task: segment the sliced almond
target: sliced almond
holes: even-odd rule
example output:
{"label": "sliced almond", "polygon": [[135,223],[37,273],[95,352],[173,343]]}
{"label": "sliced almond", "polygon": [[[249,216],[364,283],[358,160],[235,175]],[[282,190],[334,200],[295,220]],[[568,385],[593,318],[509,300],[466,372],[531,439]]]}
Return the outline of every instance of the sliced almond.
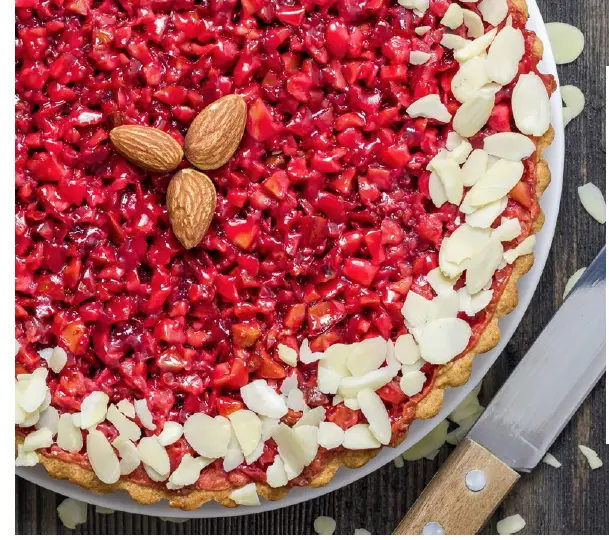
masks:
{"label": "sliced almond", "polygon": [[67,362],[67,352],[60,347],[55,347],[52,352],[47,361],[47,364],[51,370],[55,373],[60,373],[62,369],[63,369]]}
{"label": "sliced almond", "polygon": [[546,23],[546,27],[555,61],[559,65],[566,64],[575,61],[581,54],[584,48],[585,40],[583,33],[577,28],[571,25],[559,22]]}
{"label": "sliced almond", "polygon": [[432,54],[421,51],[411,51],[409,58],[409,63],[413,65],[423,65],[428,61]]}
{"label": "sliced almond", "polygon": [[261,439],[262,427],[262,423],[259,417],[253,411],[241,409],[231,413],[228,417],[244,455],[248,455],[255,450]]}
{"label": "sliced almond", "polygon": [[490,117],[494,104],[495,99],[493,93],[486,91],[478,91],[475,95],[459,107],[453,119],[453,126],[455,130],[464,137],[472,137],[482,129]]}
{"label": "sliced almond", "polygon": [[434,321],[430,323],[424,328],[419,342],[419,346],[422,358],[426,361],[433,364],[444,364],[451,360],[464,351],[468,344],[471,336],[471,328],[468,323],[460,319],[454,318],[447,318]]}
{"label": "sliced almond", "polygon": [[240,389],[241,396],[248,409],[258,414],[273,418],[281,418],[288,412],[288,408],[282,397],[277,394],[274,390],[267,385],[266,381],[258,379],[244,386]]}
{"label": "sliced almond", "polygon": [[578,195],[581,203],[586,211],[597,221],[603,225],[606,221],[606,206],[604,197],[600,189],[595,184],[587,183],[578,188]]}
{"label": "sliced almond", "polygon": [[319,535],[331,535],[335,532],[336,526],[336,522],[333,518],[326,516],[318,516],[315,520],[313,526],[314,531]]}
{"label": "sliced almond", "polygon": [[515,514],[507,517],[497,523],[497,531],[499,535],[511,535],[516,533],[522,530],[526,525],[525,521],[520,514]]}
{"label": "sliced almond", "polygon": [[486,58],[480,56],[476,56],[462,63],[451,81],[451,88],[455,97],[459,102],[464,103],[474,97],[480,89],[490,81],[486,66],[487,62]]}
{"label": "sliced almond", "polygon": [[463,10],[459,5],[455,3],[451,3],[445,13],[443,17],[439,23],[453,30],[457,28],[463,24],[464,18]]}
{"label": "sliced almond", "polygon": [[419,26],[414,29],[415,33],[419,36],[423,36],[424,35],[431,30],[431,26]]}
{"label": "sliced almond", "polygon": [[560,91],[562,99],[566,106],[563,110],[564,122],[565,126],[582,112],[585,106],[585,97],[582,91],[578,87],[571,85],[560,86]]}
{"label": "sliced almond", "polygon": [[507,196],[480,207],[476,207],[474,211],[467,214],[465,219],[466,223],[473,227],[477,228],[488,229],[507,207],[508,200]]}
{"label": "sliced almond", "polygon": [[422,372],[418,371],[412,371],[403,374],[400,380],[400,388],[407,396],[411,397],[416,395],[421,392],[426,381],[426,376]]}
{"label": "sliced almond", "polygon": [[342,379],[339,386],[339,392],[344,398],[355,397],[363,388],[368,388],[372,390],[377,390],[392,380],[396,373],[393,367],[388,366],[366,373],[360,376],[347,377]]}
{"label": "sliced almond", "polygon": [[139,440],[141,436],[141,430],[137,424],[126,417],[121,413],[115,405],[111,404],[108,408],[106,416],[106,419],[116,427],[120,434],[133,441]]}
{"label": "sliced almond", "polygon": [[253,452],[245,456],[245,461],[247,465],[250,465],[258,460],[262,455],[264,451],[265,445],[265,441],[261,440]]}
{"label": "sliced almond", "polygon": [[173,421],[166,421],[163,426],[161,433],[157,437],[158,442],[163,446],[168,446],[175,443],[182,437],[184,429],[183,430],[183,425]]}
{"label": "sliced almond", "polygon": [[318,439],[318,426],[302,425],[300,426],[294,426],[293,430],[300,445],[303,452],[305,466],[309,465],[316,458],[319,446]]}
{"label": "sliced almond", "polygon": [[298,355],[297,351],[283,344],[279,344],[277,350],[279,358],[285,363],[293,367],[296,367],[298,359]]}
{"label": "sliced almond", "polygon": [[327,348],[324,352],[324,356],[319,362],[318,366],[323,368],[330,369],[341,376],[349,376],[350,373],[346,365],[351,349],[351,345],[337,343]]}
{"label": "sliced almond", "polygon": [[230,422],[226,418],[219,416],[211,417],[203,413],[196,413],[187,419],[184,425],[184,435],[187,441],[197,453],[206,458],[219,458],[225,456],[231,436],[232,431]]}
{"label": "sliced almond", "polygon": [[442,242],[439,255],[440,267],[444,274],[452,277],[449,272],[444,269],[444,263],[460,264],[472,257],[485,247],[490,235],[489,230],[477,229],[473,228],[467,224],[463,224],[454,231],[450,237],[445,237]]}
{"label": "sliced almond", "polygon": [[307,365],[320,360],[324,358],[324,353],[319,353],[321,352],[313,353],[310,349],[307,337],[302,342],[299,352],[300,362]]}
{"label": "sliced almond", "polygon": [[43,427],[28,434],[23,441],[23,448],[25,452],[29,452],[44,448],[50,447],[53,443],[53,433],[48,427]]}
{"label": "sliced almond", "polygon": [[463,9],[463,19],[464,23],[468,30],[467,35],[468,37],[475,38],[481,37],[484,33],[484,25],[481,18],[476,12],[469,10]]}
{"label": "sliced almond", "polygon": [[83,399],[81,406],[81,413],[80,420],[82,429],[88,429],[98,424],[104,420],[107,412],[109,399],[108,395],[100,391],[94,391]]}
{"label": "sliced almond", "polygon": [[39,457],[37,451],[25,451],[23,444],[18,444],[18,454],[15,460],[15,466],[22,467],[33,467],[39,463]]}
{"label": "sliced almond", "polygon": [[117,409],[124,415],[128,418],[133,419],[135,418],[136,414],[134,405],[129,401],[127,399],[123,399],[117,403]]}
{"label": "sliced almond", "polygon": [[141,463],[141,457],[138,449],[133,442],[124,437],[119,437],[114,440],[112,444],[117,450],[121,459],[119,466],[121,475],[129,475],[139,467]]}
{"label": "sliced almond", "polygon": [[360,410],[361,408],[357,398],[356,398],[346,397],[348,398],[344,398],[343,402],[345,406],[351,410],[356,411]]}
{"label": "sliced almond", "polygon": [[487,171],[470,190],[465,196],[464,201],[474,206],[482,206],[505,197],[520,180],[524,172],[524,164],[520,161],[514,161],[501,159],[491,167]]}
{"label": "sliced almond", "polygon": [[472,41],[468,41],[466,45],[460,48],[454,53],[454,57],[458,62],[462,63],[484,53],[492,43],[497,33],[497,29],[493,28],[492,30]]}
{"label": "sliced almond", "polygon": [[379,368],[384,363],[387,352],[387,341],[381,337],[375,337],[353,344],[347,362],[347,367],[352,375],[361,375]]}
{"label": "sliced almond", "polygon": [[36,429],[48,428],[51,432],[54,437],[57,434],[59,421],[59,414],[57,410],[53,407],[48,407],[41,413],[38,421],[36,424]]}
{"label": "sliced almond", "polygon": [[277,445],[279,454],[283,460],[288,479],[292,479],[298,476],[302,471],[306,465],[306,461],[304,452],[301,443],[293,430],[284,424],[280,424],[274,432],[272,437]]}
{"label": "sliced almond", "polygon": [[403,334],[398,337],[395,344],[395,355],[401,364],[411,365],[418,361],[420,357],[419,347],[411,334]]}
{"label": "sliced almond", "polygon": [[439,159],[435,158],[431,163],[433,169],[438,175],[442,183],[448,202],[458,205],[463,197],[463,188],[462,171],[456,162],[451,159]]}
{"label": "sliced almond", "polygon": [[321,392],[325,394],[336,394],[341,377],[339,374],[332,370],[321,367],[318,367],[317,382],[318,387]]}
{"label": "sliced almond", "polygon": [[[169,457],[166,450],[158,441],[156,437],[144,437],[139,442],[138,446],[137,446],[142,462],[163,477],[169,474],[170,470],[170,464]],[[209,433],[210,438],[211,437],[216,434]]]}
{"label": "sliced almond", "polygon": [[473,148],[470,142],[465,139],[459,146],[450,152],[449,151],[448,157],[455,162],[460,165],[464,164],[473,150]]}
{"label": "sliced almond", "polygon": [[582,445],[578,445],[578,447],[581,452],[586,458],[590,466],[590,468],[594,470],[602,467],[603,463],[596,452],[592,449],[586,446]]}
{"label": "sliced almond", "polygon": [[469,294],[473,295],[481,291],[492,277],[503,258],[503,248],[501,244],[498,240],[489,239],[485,248],[469,261],[466,274],[466,288]]}
{"label": "sliced almond", "polygon": [[57,507],[57,513],[60,520],[65,527],[69,529],[76,529],[77,525],[86,523],[87,519],[87,504],[84,502],[69,498],[65,498]]}
{"label": "sliced almond", "polygon": [[467,46],[471,42],[456,34],[451,34],[445,33],[439,43],[444,47],[457,51]]}
{"label": "sliced almond", "polygon": [[[18,376],[20,387],[17,398],[20,407],[27,413],[32,413],[41,407],[45,399],[47,392],[46,377],[49,370],[42,368],[37,368],[29,378]],[[36,423],[37,419],[33,422]]]}
{"label": "sliced almond", "polygon": [[434,171],[432,171],[429,178],[429,182],[428,187],[431,199],[434,205],[439,209],[448,199],[443,184],[438,174]]}
{"label": "sliced almond", "polygon": [[471,317],[475,316],[479,312],[488,306],[492,299],[493,295],[493,290],[484,290],[471,296],[465,287],[463,288],[458,291],[460,305],[459,310]]}
{"label": "sliced almond", "polygon": [[486,172],[488,164],[488,154],[484,151],[480,149],[475,149],[470,155],[462,168],[462,177],[464,186],[469,187],[473,186],[484,174]]}
{"label": "sliced almond", "polygon": [[426,279],[429,284],[437,295],[448,293],[454,290],[454,286],[457,280],[458,279],[452,279],[447,277],[442,273],[440,268],[436,267],[427,274]]}
{"label": "sliced almond", "polygon": [[570,276],[565,286],[565,289],[563,293],[563,301],[567,297],[569,293],[586,270],[586,266],[577,270],[574,274]]}
{"label": "sliced almond", "polygon": [[119,461],[111,445],[104,434],[94,429],[89,431],[86,440],[87,453],[91,467],[98,478],[103,482],[107,484],[112,484],[118,481],[120,477],[120,468]]}
{"label": "sliced almond", "polygon": [[430,308],[430,301],[421,295],[412,291],[409,291],[403,306],[401,312],[409,326],[416,327],[424,325],[427,320],[427,314]]}
{"label": "sliced almond", "polygon": [[146,399],[141,400],[136,400],[134,405],[137,416],[141,423],[144,428],[151,430],[155,430],[156,428],[152,415],[148,407]]}
{"label": "sliced almond", "polygon": [[368,425],[364,424],[356,424],[346,430],[342,446],[347,449],[351,449],[355,450],[379,448],[381,445],[379,441],[373,435]]}
{"label": "sliced almond", "polygon": [[304,393],[299,389],[291,390],[286,399],[286,403],[289,409],[298,412],[306,410],[307,406],[304,397]]}
{"label": "sliced almond", "polygon": [[535,150],[535,143],[528,137],[519,133],[511,132],[503,132],[490,135],[484,139],[484,151],[491,155],[501,158],[516,161],[528,158]]}
{"label": "sliced almond", "polygon": [[231,499],[239,505],[250,506],[260,505],[260,501],[256,489],[256,483],[250,483],[240,488],[233,490],[229,496],[230,500]]}
{"label": "sliced almond", "polygon": [[227,449],[227,450],[222,463],[223,469],[227,473],[233,470],[243,463],[245,459],[241,448],[233,430]]}
{"label": "sliced almond", "polygon": [[536,239],[535,235],[531,235],[526,238],[517,246],[513,249],[509,250],[504,253],[504,258],[510,265],[520,256],[526,255],[532,253],[536,243]]}
{"label": "sliced almond", "polygon": [[327,449],[333,449],[342,445],[345,433],[338,425],[332,422],[323,422],[319,424],[318,437],[318,442],[321,447]]}
{"label": "sliced almond", "polygon": [[549,453],[546,453],[542,460],[542,462],[549,465],[554,468],[559,468],[563,465],[556,459],[556,457]]}
{"label": "sliced almond", "polygon": [[194,484],[198,479],[203,468],[210,463],[202,457],[194,457],[186,453],[182,458],[178,466],[169,477],[169,481],[174,489],[180,487],[188,486]]}
{"label": "sliced almond", "polygon": [[550,123],[550,100],[545,85],[539,76],[534,73],[521,74],[512,92],[512,111],[516,125],[522,133],[528,135],[541,136],[548,130]]}
{"label": "sliced almond", "polygon": [[498,26],[506,17],[508,13],[508,4],[507,0],[482,0],[477,6],[482,16],[483,20],[493,26]]}
{"label": "sliced almond", "polygon": [[432,299],[427,322],[430,322],[439,319],[456,317],[459,309],[459,301],[457,293],[454,291],[447,291],[439,295]]}
{"label": "sliced almond", "polygon": [[521,31],[510,26],[505,26],[496,36],[488,51],[486,67],[490,80],[502,85],[507,85],[515,78],[518,72],[519,64],[525,52],[525,44],[523,35]]}
{"label": "sliced almond", "polygon": [[387,410],[382,400],[373,390],[368,389],[364,389],[358,393],[357,398],[362,412],[369,424],[369,428],[376,440],[385,445],[389,444],[391,437],[391,424]]}
{"label": "sliced almond", "polygon": [[296,423],[293,427],[297,427],[305,425],[318,426],[325,418],[326,412],[324,406],[319,406],[305,412],[301,417]]}
{"label": "sliced almond", "polygon": [[445,443],[448,430],[448,423],[446,420],[442,420],[437,426],[418,442],[409,448],[406,452],[402,453],[403,458],[408,461],[415,461],[427,456],[440,449]]}
{"label": "sliced almond", "polygon": [[274,460],[272,464],[267,468],[266,475],[268,485],[273,488],[280,487],[287,485],[288,479],[283,460],[280,455],[276,455]]}
{"label": "sliced almond", "polygon": [[429,94],[415,101],[407,108],[406,112],[411,118],[422,117],[434,119],[440,122],[449,123],[452,117],[445,105],[441,102],[438,94]]}
{"label": "sliced almond", "polygon": [[78,452],[82,449],[83,443],[83,439],[81,430],[73,424],[71,416],[69,413],[65,413],[60,416],[58,423],[57,439],[56,442],[59,447],[67,452]]}
{"label": "sliced almond", "polygon": [[518,237],[521,233],[521,228],[520,221],[516,218],[509,218],[511,219],[502,218],[501,224],[496,228],[492,230],[491,237],[496,239],[502,242],[507,242],[512,240]]}

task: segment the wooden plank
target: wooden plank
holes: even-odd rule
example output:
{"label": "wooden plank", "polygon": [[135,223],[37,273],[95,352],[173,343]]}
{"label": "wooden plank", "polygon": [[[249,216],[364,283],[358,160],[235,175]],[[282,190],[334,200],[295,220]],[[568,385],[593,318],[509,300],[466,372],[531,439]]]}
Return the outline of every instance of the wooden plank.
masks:
{"label": "wooden plank", "polygon": [[[488,400],[501,385],[559,305],[566,280],[577,269],[588,264],[604,243],[605,228],[588,216],[579,204],[576,187],[587,181],[595,182],[604,192],[605,178],[605,66],[609,64],[606,0],[567,1],[537,0],[546,20],[567,22],[580,28],[586,36],[586,47],[583,55],[575,63],[559,67],[561,83],[578,85],[586,95],[587,105],[582,115],[568,126],[563,198],[554,242],[547,265],[531,305],[514,337],[483,383],[482,400]],[[337,534],[353,534],[354,528],[365,528],[377,534],[390,534],[450,452],[446,446],[433,461],[424,460],[408,464],[399,470],[390,464],[365,478],[338,491],[300,505],[259,515],[217,520],[191,520],[185,524],[165,523],[155,518],[117,513],[113,515],[96,515],[90,508],[88,524],[78,527],[77,533],[87,534],[313,534],[312,523],[317,515],[329,515],[337,520]],[[609,467],[609,448],[605,443],[605,381],[601,381],[553,446],[552,452],[564,465],[558,470],[543,465],[531,475],[524,476],[482,532],[493,533],[499,519],[518,512],[527,520],[526,533],[533,534],[603,534],[609,531],[609,513],[601,511],[609,488],[609,476],[604,468],[592,472],[577,449],[577,443],[590,443]],[[55,507],[63,498],[17,478],[16,495],[16,530],[18,534],[70,534],[56,519]]]}

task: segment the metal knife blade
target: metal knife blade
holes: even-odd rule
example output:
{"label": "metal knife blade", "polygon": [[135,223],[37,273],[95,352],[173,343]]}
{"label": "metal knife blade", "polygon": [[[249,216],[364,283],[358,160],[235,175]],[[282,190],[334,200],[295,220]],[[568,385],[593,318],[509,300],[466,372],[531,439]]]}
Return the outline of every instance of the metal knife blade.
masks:
{"label": "metal knife blade", "polygon": [[525,472],[532,470],[540,461],[550,446],[605,371],[606,346],[605,323],[606,256],[604,247],[567,297],[562,305],[469,433],[468,437],[479,443],[513,469]]}

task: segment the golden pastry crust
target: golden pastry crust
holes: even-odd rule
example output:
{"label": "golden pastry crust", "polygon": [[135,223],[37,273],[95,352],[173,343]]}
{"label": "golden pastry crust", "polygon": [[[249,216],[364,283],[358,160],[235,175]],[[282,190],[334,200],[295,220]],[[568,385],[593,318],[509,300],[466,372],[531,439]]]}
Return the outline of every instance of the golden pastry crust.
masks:
{"label": "golden pastry crust", "polygon": [[[52,478],[67,480],[95,493],[106,494],[116,490],[124,490],[138,503],[148,505],[166,499],[171,507],[186,510],[193,510],[212,500],[226,507],[236,507],[236,503],[228,497],[233,489],[215,491],[207,490],[182,490],[178,492],[167,490],[162,484],[152,485],[143,485],[128,479],[122,479],[111,485],[101,482],[92,470],[73,463],[39,453],[40,462]],[[499,319],[513,311],[518,303],[517,281],[533,266],[534,254],[520,256],[515,262],[504,289],[498,301],[493,317],[487,324],[474,348],[461,357],[439,368],[429,393],[417,404],[415,419],[428,419],[437,415],[442,405],[444,389],[463,385],[469,378],[474,357],[495,347],[500,340]],[[348,468],[359,468],[376,456],[381,449],[369,450],[344,450],[334,453],[323,469],[306,486],[316,488],[329,484],[341,465]],[[550,172],[547,163],[543,158],[543,152],[552,143],[554,132],[551,126],[547,132],[536,140],[536,199],[541,196],[550,183]],[[272,488],[265,484],[257,483],[257,492],[262,498],[273,501],[282,499],[289,491],[289,487]],[[544,215],[541,208],[531,227],[530,234],[535,234],[543,227]],[[511,5],[527,16],[526,0],[510,0]],[[543,54],[543,45],[537,37],[532,50],[540,60]],[[393,446],[401,444],[408,433],[407,428]],[[23,437],[18,435],[15,443],[22,443]]]}

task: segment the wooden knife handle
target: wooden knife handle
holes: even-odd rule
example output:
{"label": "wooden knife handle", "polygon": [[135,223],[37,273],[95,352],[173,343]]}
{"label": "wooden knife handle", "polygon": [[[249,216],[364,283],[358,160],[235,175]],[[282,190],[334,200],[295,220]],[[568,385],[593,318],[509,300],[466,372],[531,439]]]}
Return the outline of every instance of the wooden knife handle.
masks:
{"label": "wooden knife handle", "polygon": [[[396,535],[422,534],[424,526],[431,522],[439,523],[445,534],[475,534],[493,513],[501,501],[509,492],[519,478],[520,475],[480,445],[466,437],[456,448],[394,531]],[[483,471],[485,479],[485,487],[477,492],[471,491],[466,484],[466,474],[472,470]],[[479,474],[474,473],[467,478],[474,481]]]}

